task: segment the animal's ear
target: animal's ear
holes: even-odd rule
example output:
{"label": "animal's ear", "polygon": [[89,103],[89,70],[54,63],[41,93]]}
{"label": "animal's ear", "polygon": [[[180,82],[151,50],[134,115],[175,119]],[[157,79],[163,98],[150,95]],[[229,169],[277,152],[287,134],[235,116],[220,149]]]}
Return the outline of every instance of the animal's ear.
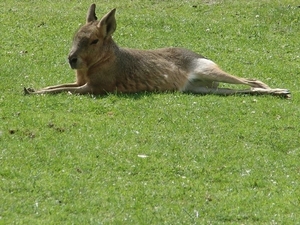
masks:
{"label": "animal's ear", "polygon": [[94,4],[92,4],[89,8],[87,13],[86,22],[87,23],[94,21],[98,20],[97,19],[95,12],[96,5]]}
{"label": "animal's ear", "polygon": [[113,34],[116,29],[116,24],[115,13],[116,9],[114,9],[112,10],[104,16],[103,17],[100,21],[97,26],[100,30],[105,38]]}

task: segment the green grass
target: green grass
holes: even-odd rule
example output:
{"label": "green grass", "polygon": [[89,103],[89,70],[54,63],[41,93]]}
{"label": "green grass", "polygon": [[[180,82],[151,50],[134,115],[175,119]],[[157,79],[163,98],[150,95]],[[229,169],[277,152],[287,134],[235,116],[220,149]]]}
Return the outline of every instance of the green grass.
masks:
{"label": "green grass", "polygon": [[71,45],[72,36],[80,24],[84,23],[89,1],[17,1],[5,0],[0,3],[0,56],[1,93],[0,101],[0,224],[299,224],[300,218],[300,138],[299,134],[300,100],[299,88],[300,72],[300,15],[299,1],[293,0],[233,1],[199,1],[117,0],[96,2],[98,18],[116,6],[118,27],[114,37],[120,46],[147,49],[169,46],[186,47],[204,55],[218,63],[224,70],[243,77],[258,78],[273,87],[290,89],[293,95],[291,101],[269,96],[239,96],[221,97],[209,95],[201,96],[176,93],[154,94],[111,95],[100,97],[61,94],[54,96],[22,96],[22,87],[42,87],[74,80],[74,72],[69,68],[66,58]]}

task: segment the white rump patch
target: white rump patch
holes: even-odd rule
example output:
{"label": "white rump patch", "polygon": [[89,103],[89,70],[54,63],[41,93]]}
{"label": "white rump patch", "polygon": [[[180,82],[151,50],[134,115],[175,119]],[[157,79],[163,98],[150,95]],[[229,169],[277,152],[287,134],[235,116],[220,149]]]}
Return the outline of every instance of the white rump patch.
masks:
{"label": "white rump patch", "polygon": [[209,73],[212,69],[216,68],[217,66],[213,61],[203,58],[199,58],[194,60],[192,66],[193,64],[192,69],[188,77],[189,80],[199,79],[202,80],[201,77],[202,76]]}
{"label": "white rump patch", "polygon": [[208,80],[212,81],[212,71],[216,68],[218,68],[217,64],[212,61],[208,59],[201,58],[199,59],[194,59],[193,62],[191,70],[188,76],[188,80],[191,81],[196,81],[194,80],[203,81]]}
{"label": "white rump patch", "polygon": [[216,67],[216,65],[213,61],[203,58],[199,58],[201,59],[196,59],[194,62],[194,69],[197,73],[201,73],[207,71],[207,70],[211,70],[212,68]]}

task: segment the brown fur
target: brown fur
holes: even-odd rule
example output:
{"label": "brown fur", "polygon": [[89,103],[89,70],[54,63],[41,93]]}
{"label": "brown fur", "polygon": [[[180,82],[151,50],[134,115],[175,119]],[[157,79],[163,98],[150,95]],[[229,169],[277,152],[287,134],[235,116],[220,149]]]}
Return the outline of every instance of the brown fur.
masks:
{"label": "brown fur", "polygon": [[[41,94],[66,92],[84,94],[100,94],[120,92],[121,93],[135,93],[145,91],[151,92],[172,91],[178,91],[205,94],[212,94],[227,95],[240,93],[245,94],[270,94],[289,97],[291,93],[285,89],[272,89],[261,81],[235,77],[223,71],[213,62],[200,55],[186,49],[180,48],[166,48],[154,50],[140,50],[121,48],[113,41],[112,35],[116,29],[115,9],[108,13],[98,22],[95,13],[95,3],[89,7],[85,25],[81,27],[74,37],[73,45],[68,57],[71,68],[76,70],[76,83],[65,84],[47,87],[37,91],[30,89],[24,89],[26,94]],[[251,89],[245,90],[236,90],[232,89],[218,88],[218,82],[237,84],[243,84],[251,86]]]}

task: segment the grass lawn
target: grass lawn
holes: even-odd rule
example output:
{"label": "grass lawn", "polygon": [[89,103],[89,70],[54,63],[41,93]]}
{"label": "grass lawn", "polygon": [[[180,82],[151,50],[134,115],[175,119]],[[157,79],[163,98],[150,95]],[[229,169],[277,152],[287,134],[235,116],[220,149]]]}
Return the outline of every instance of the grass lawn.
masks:
{"label": "grass lawn", "polygon": [[203,96],[178,93],[117,95],[97,96],[81,96],[64,94],[43,96],[23,96],[23,87],[39,88],[50,85],[74,81],[74,72],[69,67],[66,59],[70,48],[74,32],[83,24],[90,1],[69,1],[32,0],[20,1],[5,0],[0,2],[0,77],[0,224],[300,224],[300,135],[299,131],[300,103],[299,85],[300,77],[300,3],[295,0],[224,0],[163,1],[157,0],[105,0],[97,2],[98,18],[116,6],[117,29],[113,37],[120,46],[145,49],[173,46],[189,48],[215,61],[226,71],[242,77],[257,78],[275,88],[288,88],[292,93],[292,99],[288,100],[269,96],[238,96],[222,97],[210,95]]}

